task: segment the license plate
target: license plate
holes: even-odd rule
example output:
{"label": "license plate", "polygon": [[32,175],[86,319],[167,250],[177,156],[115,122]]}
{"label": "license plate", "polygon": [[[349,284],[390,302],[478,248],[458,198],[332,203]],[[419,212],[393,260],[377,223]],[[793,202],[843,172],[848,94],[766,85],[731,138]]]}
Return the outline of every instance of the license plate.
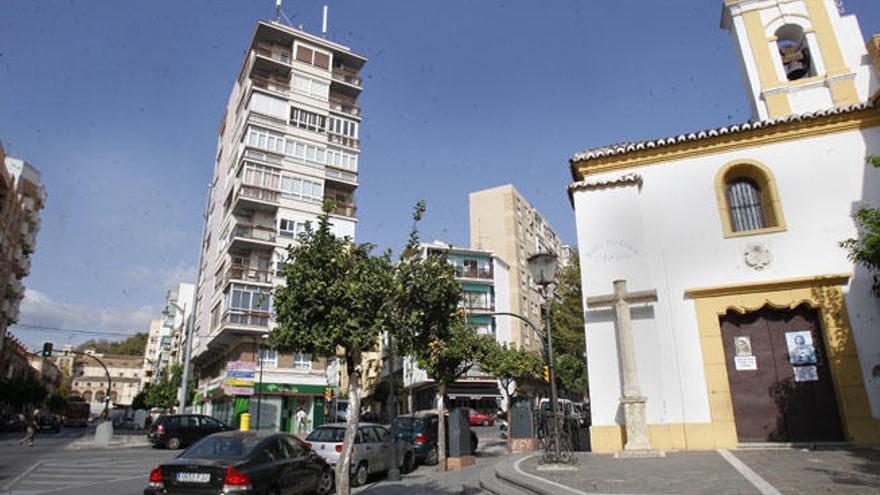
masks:
{"label": "license plate", "polygon": [[179,482],[196,483],[206,483],[210,482],[210,473],[179,472],[176,476],[176,480]]}

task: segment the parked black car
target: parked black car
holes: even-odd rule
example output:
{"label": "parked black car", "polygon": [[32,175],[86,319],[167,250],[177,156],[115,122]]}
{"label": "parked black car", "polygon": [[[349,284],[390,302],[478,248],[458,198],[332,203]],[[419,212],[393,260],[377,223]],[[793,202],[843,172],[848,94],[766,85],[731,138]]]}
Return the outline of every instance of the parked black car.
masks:
{"label": "parked black car", "polygon": [[[417,462],[428,465],[435,465],[439,462],[438,447],[438,416],[435,412],[426,411],[397,416],[395,420],[398,439],[406,441],[412,444]],[[472,429],[470,433],[471,451],[475,453],[478,447],[478,437]],[[448,437],[448,422],[447,424],[447,441]]]}
{"label": "parked black car", "polygon": [[305,494],[309,493],[328,494],[333,490],[334,475],[331,467],[302,441],[286,433],[248,432],[233,431],[214,434],[201,440],[172,460],[160,465],[150,473],[148,486],[144,490],[144,495],[205,494],[233,493],[238,494]]}
{"label": "parked black car", "polygon": [[171,449],[177,449],[191,444],[211,434],[220,432],[233,430],[233,428],[209,416],[192,414],[161,415],[150,427],[147,437],[154,447],[165,447]]}
{"label": "parked black car", "polygon": [[47,430],[51,430],[55,432],[60,432],[61,426],[61,422],[58,415],[50,413],[42,413],[37,416],[37,422],[40,431]]}
{"label": "parked black car", "polygon": [[17,414],[9,414],[3,418],[2,429],[4,431],[23,431],[27,425],[23,415]]}

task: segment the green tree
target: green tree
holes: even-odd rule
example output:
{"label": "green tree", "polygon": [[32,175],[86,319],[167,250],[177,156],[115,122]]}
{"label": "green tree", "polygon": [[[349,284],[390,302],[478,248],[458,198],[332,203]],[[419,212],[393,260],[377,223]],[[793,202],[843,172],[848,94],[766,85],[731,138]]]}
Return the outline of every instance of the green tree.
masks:
{"label": "green tree", "polygon": [[[544,359],[540,353],[522,348],[512,347],[493,341],[487,345],[480,364],[482,369],[496,377],[501,385],[508,405],[506,412],[507,421],[510,426],[510,411],[511,399],[517,394],[519,389],[524,382],[540,378]],[[507,434],[507,449],[511,451],[511,435]]]}
{"label": "green tree", "polygon": [[[870,271],[875,272],[873,276],[873,293],[880,298],[880,274],[876,273],[880,270],[880,209],[868,206],[862,206],[853,214],[858,230],[858,237],[841,241],[840,246],[848,250],[848,257],[852,262],[860,264]],[[880,168],[880,157],[872,156],[867,159],[868,163],[876,168]]]}
{"label": "green tree", "polygon": [[[178,405],[178,391],[182,382],[182,366],[175,364],[163,369],[158,379],[146,392],[144,400],[146,406],[153,408],[170,409]],[[194,396],[194,392],[197,385],[195,378],[191,376],[188,388],[188,396],[185,403],[190,404]]]}
{"label": "green tree", "polygon": [[579,258],[576,252],[570,257],[570,263],[561,270],[558,275],[557,297],[552,299],[550,305],[550,313],[553,337],[555,366],[557,373],[557,380],[570,395],[584,396],[588,394],[587,370],[584,362],[585,340],[584,313]]}
{"label": "green tree", "polygon": [[437,402],[439,406],[438,447],[439,469],[445,469],[446,451],[445,423],[442,419],[446,387],[470,368],[476,361],[483,342],[465,323],[463,315],[459,313],[458,306],[462,299],[462,287],[455,277],[455,269],[443,254],[427,256],[422,256],[419,244],[418,225],[426,210],[424,201],[418,201],[412,215],[413,222],[408,241],[394,269],[392,293],[393,298],[389,310],[387,328],[395,337],[396,355],[411,355],[437,384]]}
{"label": "green tree", "polygon": [[112,341],[105,339],[89,340],[77,346],[77,350],[82,352],[88,349],[93,349],[98,353],[105,354],[128,355],[143,355],[148,338],[148,333],[140,332],[120,341]]}
{"label": "green tree", "polygon": [[387,304],[391,300],[392,268],[390,251],[378,256],[372,255],[373,246],[369,244],[355,244],[349,237],[339,238],[331,233],[328,213],[319,217],[317,229],[308,224],[296,243],[288,248],[287,263],[282,273],[287,284],[274,289],[274,309],[276,316],[276,327],[270,332],[269,346],[280,351],[299,351],[330,358],[340,356],[344,361],[348,375],[349,416],[341,454],[336,469],[337,494],[350,494],[350,476],[351,454],[359,420],[361,385],[360,367],[363,353],[375,350],[387,319]]}
{"label": "green tree", "polygon": [[131,408],[135,410],[142,409],[149,409],[146,398],[150,388],[150,384],[146,384],[143,390],[140,391],[132,400]]}
{"label": "green tree", "polygon": [[59,414],[63,413],[68,402],[68,397],[63,393],[58,391],[54,391],[47,397],[46,402],[46,406],[50,411],[54,413]]}

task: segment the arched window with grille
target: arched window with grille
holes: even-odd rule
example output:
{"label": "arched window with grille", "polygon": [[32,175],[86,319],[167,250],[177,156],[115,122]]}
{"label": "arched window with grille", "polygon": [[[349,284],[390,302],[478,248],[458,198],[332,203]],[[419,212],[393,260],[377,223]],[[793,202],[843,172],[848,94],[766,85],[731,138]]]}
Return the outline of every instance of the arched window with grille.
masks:
{"label": "arched window with grille", "polygon": [[755,180],[747,177],[737,177],[727,183],[727,197],[733,232],[763,229],[767,227],[761,196],[761,188]]}
{"label": "arched window with grille", "polygon": [[720,169],[716,177],[716,190],[724,237],[734,237],[775,232],[786,230],[779,197],[773,177],[769,169],[759,162],[751,160],[739,160],[729,163]]}

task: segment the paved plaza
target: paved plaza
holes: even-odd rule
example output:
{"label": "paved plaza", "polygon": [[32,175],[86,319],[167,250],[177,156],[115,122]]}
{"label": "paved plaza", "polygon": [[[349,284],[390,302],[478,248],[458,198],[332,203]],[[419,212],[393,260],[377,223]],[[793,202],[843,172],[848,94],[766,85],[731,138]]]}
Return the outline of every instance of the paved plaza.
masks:
{"label": "paved plaza", "polygon": [[771,449],[702,451],[698,452],[668,452],[663,458],[619,459],[609,454],[578,454],[578,465],[574,471],[550,472],[539,469],[539,455],[520,456],[510,459],[514,472],[527,482],[534,482],[534,492],[572,495],[593,494],[759,494],[765,495],[817,493],[854,494],[880,493],[880,449],[835,449],[821,450],[774,448]]}

